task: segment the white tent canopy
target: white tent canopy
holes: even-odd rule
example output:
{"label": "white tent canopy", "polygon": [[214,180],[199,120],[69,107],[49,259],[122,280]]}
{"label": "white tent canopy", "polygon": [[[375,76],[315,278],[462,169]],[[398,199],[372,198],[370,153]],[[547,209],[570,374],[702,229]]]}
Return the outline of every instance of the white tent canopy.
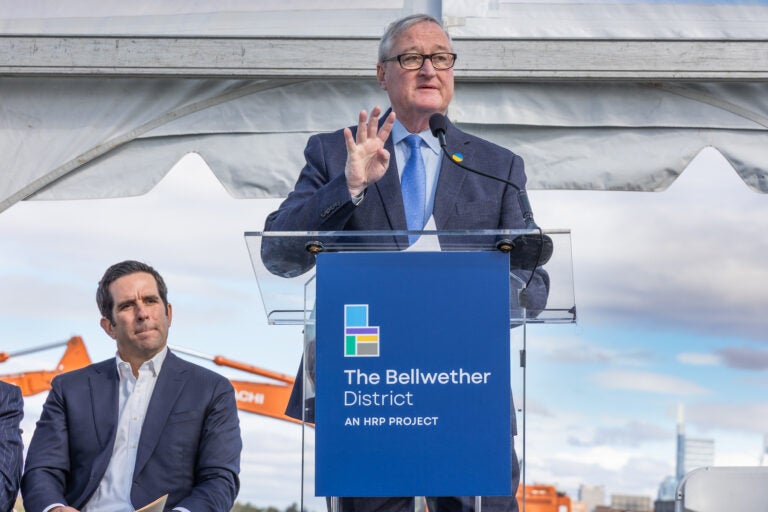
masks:
{"label": "white tent canopy", "polygon": [[42,0],[46,8],[9,11],[10,1],[0,0],[0,122],[0,150],[6,157],[0,185],[0,212],[20,200],[110,197],[141,194],[150,190],[185,153],[199,152],[234,197],[279,197],[290,191],[303,162],[302,149],[308,135],[352,124],[358,111],[388,101],[373,78],[378,36],[389,21],[408,13],[428,10],[444,17],[458,51],[456,96],[448,116],[463,128],[509,148],[525,157],[531,188],[659,190],[668,186],[703,147],[716,146],[753,191],[768,192],[768,85],[768,42],[764,38],[768,5],[754,2],[736,5],[675,3],[662,5],[629,3],[552,4],[544,2],[377,2],[348,9],[327,1],[318,12],[314,2],[221,2],[212,14],[206,2],[142,2],[128,6],[115,2],[82,2],[75,6]]}

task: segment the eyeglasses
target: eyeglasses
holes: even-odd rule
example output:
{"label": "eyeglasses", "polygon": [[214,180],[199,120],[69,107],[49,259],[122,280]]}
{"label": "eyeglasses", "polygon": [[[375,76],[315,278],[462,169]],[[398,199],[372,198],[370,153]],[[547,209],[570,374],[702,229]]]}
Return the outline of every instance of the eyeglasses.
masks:
{"label": "eyeglasses", "polygon": [[429,59],[435,70],[446,70],[453,67],[457,57],[457,53],[441,52],[430,54],[408,53],[401,54],[391,58],[383,59],[382,63],[397,60],[401,68],[407,70],[417,70],[421,69],[424,63],[425,59]]}

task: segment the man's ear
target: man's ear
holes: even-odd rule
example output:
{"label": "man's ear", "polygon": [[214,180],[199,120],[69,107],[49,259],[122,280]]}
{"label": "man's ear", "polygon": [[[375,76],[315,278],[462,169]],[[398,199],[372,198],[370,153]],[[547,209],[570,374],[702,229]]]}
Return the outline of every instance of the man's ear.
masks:
{"label": "man's ear", "polygon": [[377,65],[377,69],[376,73],[377,75],[377,79],[382,90],[387,90],[386,88],[385,77],[385,72],[384,67],[382,63],[378,63]]}
{"label": "man's ear", "polygon": [[169,302],[166,307],[166,313],[168,320],[168,325],[170,326],[172,322],[172,306]]}
{"label": "man's ear", "polygon": [[102,317],[100,321],[100,325],[105,332],[112,338],[114,339],[114,335],[113,326],[111,321],[105,317]]}

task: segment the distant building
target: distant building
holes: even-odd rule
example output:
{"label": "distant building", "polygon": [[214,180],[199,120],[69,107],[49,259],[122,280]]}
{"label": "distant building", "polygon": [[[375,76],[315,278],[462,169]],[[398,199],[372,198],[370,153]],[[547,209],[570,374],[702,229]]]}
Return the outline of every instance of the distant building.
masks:
{"label": "distant building", "polygon": [[714,465],[714,461],[715,443],[713,439],[691,438],[686,436],[684,451],[684,472],[687,473],[695,469],[702,467],[709,467]]}
{"label": "distant building", "polygon": [[676,472],[675,477],[678,482],[682,479],[685,473],[685,462],[684,458],[685,450],[685,435],[684,412],[684,407],[682,404],[678,404],[677,415],[677,427],[676,450]]}
{"label": "distant building", "polygon": [[661,482],[657,496],[657,501],[675,501],[676,497],[676,491],[678,480],[674,477],[668,476]]}
{"label": "distant building", "polygon": [[714,466],[714,459],[715,443],[713,439],[692,438],[685,436],[684,408],[682,404],[678,404],[676,470],[677,483],[682,479],[685,474],[696,468]]}
{"label": "distant building", "polygon": [[578,500],[585,503],[587,512],[594,512],[597,506],[605,504],[605,487],[602,485],[597,486],[581,485],[578,492]]}
{"label": "distant building", "polygon": [[588,508],[586,503],[582,501],[575,500],[571,502],[571,512],[590,512]]}
{"label": "distant building", "polygon": [[660,483],[657,499],[654,503],[653,512],[675,512],[675,506],[677,482],[677,478],[673,476],[669,476]]}
{"label": "distant building", "polygon": [[653,512],[674,512],[677,485],[681,481],[685,474],[697,468],[714,466],[714,439],[689,438],[685,434],[684,411],[683,405],[679,403],[677,415],[676,471],[674,476],[666,477],[660,484],[657,499],[654,503]]}
{"label": "distant building", "polygon": [[648,512],[652,510],[651,502],[651,498],[647,496],[615,494],[611,496],[611,508],[617,510],[628,512]]}
{"label": "distant building", "polygon": [[[595,508],[595,512],[636,512],[636,509],[619,508],[615,508],[611,506],[600,505]],[[652,512],[650,509],[649,510],[645,510],[642,512]]]}

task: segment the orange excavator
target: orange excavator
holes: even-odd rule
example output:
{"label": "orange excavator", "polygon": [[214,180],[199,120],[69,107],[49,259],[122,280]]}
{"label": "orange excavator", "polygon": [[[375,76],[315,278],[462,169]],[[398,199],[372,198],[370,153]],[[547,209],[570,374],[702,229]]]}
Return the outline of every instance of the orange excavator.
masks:
{"label": "orange excavator", "polygon": [[[228,367],[264,377],[279,383],[255,382],[240,380],[230,380],[235,390],[237,406],[239,410],[296,423],[301,422],[284,414],[294,381],[293,377],[236,361],[220,356],[211,356],[178,347],[171,347],[174,351],[206,359],[220,366]],[[91,360],[81,337],[75,336],[64,342],[59,342],[10,353],[0,352],[0,363],[7,361],[9,358],[38,352],[66,345],[65,351],[57,366],[52,370],[30,371],[16,374],[0,375],[1,380],[17,386],[21,389],[23,396],[29,396],[50,390],[51,382],[56,375],[81,368],[90,364]]]}
{"label": "orange excavator", "polygon": [[522,502],[523,490],[525,494],[525,512],[571,512],[571,501],[569,497],[563,493],[556,490],[555,486],[547,485],[527,485],[523,488],[522,484],[517,491],[517,498],[518,502]]}
{"label": "orange excavator", "polygon": [[256,382],[229,379],[235,390],[235,395],[238,409],[249,412],[296,423],[302,422],[284,414],[295,379],[291,376],[232,360],[220,355],[212,356],[175,346],[170,346],[173,351],[208,360],[220,366],[227,367],[258,375],[281,383]]}
{"label": "orange excavator", "polygon": [[65,351],[57,366],[52,370],[42,370],[6,375],[0,375],[0,380],[18,386],[21,390],[23,396],[29,396],[50,390],[51,382],[56,375],[81,368],[90,364],[91,360],[81,337],[75,336],[66,341],[54,343],[10,353],[0,352],[0,363],[6,361],[10,358],[34,353],[66,345]]}

